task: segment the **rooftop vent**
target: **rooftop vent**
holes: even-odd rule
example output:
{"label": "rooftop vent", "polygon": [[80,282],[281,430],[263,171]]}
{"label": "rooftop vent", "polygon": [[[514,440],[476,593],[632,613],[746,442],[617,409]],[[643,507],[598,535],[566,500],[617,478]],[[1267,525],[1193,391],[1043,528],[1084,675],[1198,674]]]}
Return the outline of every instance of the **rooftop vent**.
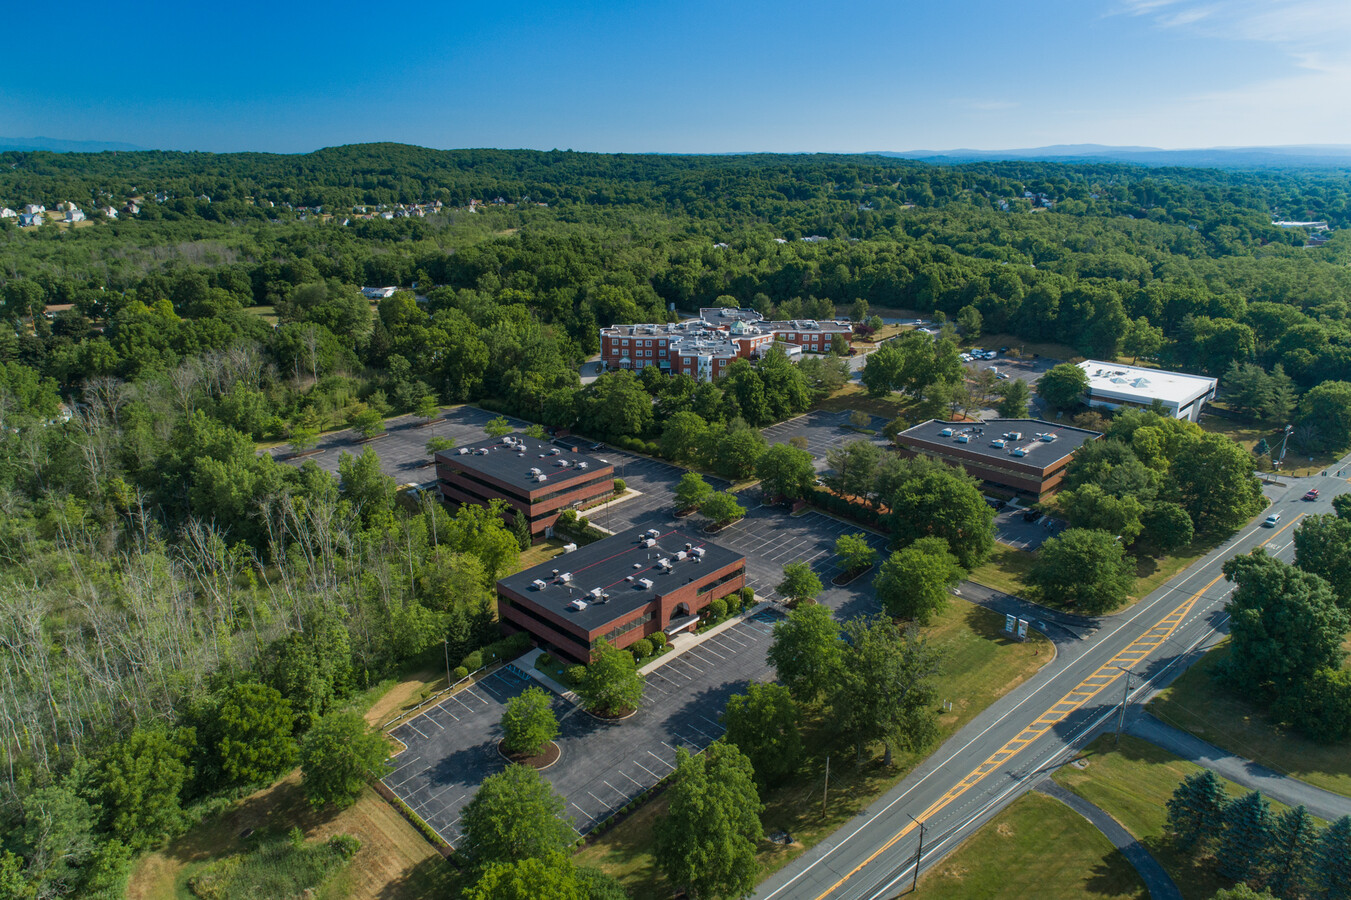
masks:
{"label": "rooftop vent", "polygon": [[589,593],[593,598],[599,599],[604,593],[602,588],[598,587],[592,589]]}
{"label": "rooftop vent", "polygon": [[640,569],[644,566],[641,562],[637,562],[633,564],[632,568],[635,569]]}
{"label": "rooftop vent", "polygon": [[577,544],[573,543],[568,543],[563,546],[563,553],[569,553],[574,552],[577,548]]}
{"label": "rooftop vent", "polygon": [[624,579],[630,583],[634,583],[636,579],[634,575],[629,575]]}
{"label": "rooftop vent", "polygon": [[654,584],[652,580],[644,578],[645,579],[639,579],[637,583],[641,585],[645,590],[649,590],[653,588]]}
{"label": "rooftop vent", "polygon": [[580,599],[575,599],[570,603],[568,604],[569,608],[579,611],[586,610],[588,603]]}
{"label": "rooftop vent", "polygon": [[546,587],[546,582],[541,579],[537,579],[531,582],[533,588],[537,590],[541,590]]}
{"label": "rooftop vent", "polygon": [[659,538],[661,533],[658,529],[652,528],[644,532],[644,536],[649,536],[653,538]]}

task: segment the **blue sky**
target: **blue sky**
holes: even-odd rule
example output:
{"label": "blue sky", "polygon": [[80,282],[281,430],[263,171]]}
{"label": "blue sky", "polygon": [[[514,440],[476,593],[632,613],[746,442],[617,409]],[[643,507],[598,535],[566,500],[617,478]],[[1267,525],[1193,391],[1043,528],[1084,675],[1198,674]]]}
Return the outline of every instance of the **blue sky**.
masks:
{"label": "blue sky", "polygon": [[494,2],[380,2],[95,3],[73,0],[58,5],[19,3],[5,15],[6,61],[0,72],[0,136],[123,141],[150,148],[298,152],[336,144],[388,140],[438,147],[565,148],[617,152],[840,151],[1032,147],[1062,142],[1185,147],[1351,142],[1351,0],[978,0],[851,2],[733,0],[664,2],[498,0]]}

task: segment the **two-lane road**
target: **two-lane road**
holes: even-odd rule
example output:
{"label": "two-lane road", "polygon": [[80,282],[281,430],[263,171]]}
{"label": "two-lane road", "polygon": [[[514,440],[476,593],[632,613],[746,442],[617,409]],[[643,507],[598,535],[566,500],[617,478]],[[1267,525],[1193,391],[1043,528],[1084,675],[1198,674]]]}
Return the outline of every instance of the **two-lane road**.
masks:
{"label": "two-lane road", "polygon": [[[1259,546],[1284,559],[1293,559],[1291,536],[1304,514],[1331,512],[1330,497],[1351,490],[1349,480],[1331,475],[1289,480],[1286,487],[1270,486],[1266,495],[1275,501],[1255,522],[1123,614],[1098,620],[1096,629],[1079,629],[1080,637],[1053,622],[1046,632],[1057,644],[1058,658],[1034,677],[977,717],[892,790],[822,843],[764,882],[755,896],[767,900],[838,898],[852,900],[894,897],[908,885],[922,832],[924,844],[922,868],[927,869],[1000,809],[1063,762],[1094,733],[1113,724],[1129,681],[1131,703],[1143,703],[1222,637],[1227,618],[1223,608],[1232,587],[1220,571],[1225,560]],[[1300,498],[1310,486],[1321,489],[1318,502],[1303,502]],[[1282,515],[1275,529],[1257,525],[1272,512]]]}

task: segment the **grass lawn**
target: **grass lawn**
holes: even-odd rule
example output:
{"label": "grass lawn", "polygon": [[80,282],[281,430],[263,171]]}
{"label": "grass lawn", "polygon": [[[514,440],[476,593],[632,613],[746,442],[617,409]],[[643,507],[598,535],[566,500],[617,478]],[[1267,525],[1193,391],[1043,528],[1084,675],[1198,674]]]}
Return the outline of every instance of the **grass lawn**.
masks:
{"label": "grass lawn", "polygon": [[301,795],[298,772],[278,783],[236,802],[223,813],[208,819],[162,849],[142,856],[134,866],[127,893],[128,900],[191,900],[186,881],[216,861],[248,850],[250,843],[240,837],[249,828],[256,834],[283,837],[291,826],[300,826],[309,840],[325,840],[334,834],[349,834],[361,840],[361,849],[349,864],[315,897],[359,900],[436,900],[455,895],[456,870],[437,853],[419,833],[388,804],[371,790],[366,788],[356,803],[345,811],[313,811]]}
{"label": "grass lawn", "polygon": [[1079,898],[1145,898],[1149,896],[1141,878],[1123,855],[1091,824],[1057,800],[1035,792],[1024,795],[966,841],[957,850],[921,878],[915,896],[927,900],[983,900],[987,898],[1037,898],[1041,900],[1075,900]]}
{"label": "grass lawn", "polygon": [[[1166,802],[1184,778],[1200,770],[1198,766],[1177,757],[1148,742],[1124,734],[1115,747],[1112,735],[1102,735],[1079,756],[1086,766],[1065,765],[1053,774],[1054,780],[1103,809],[1140,841],[1170,874],[1187,900],[1203,900],[1228,884],[1207,865],[1198,864],[1197,860],[1174,849],[1166,835]],[[1227,780],[1220,779],[1232,796],[1243,796],[1248,790]],[[1278,814],[1289,808],[1272,800],[1272,811]]]}
{"label": "grass lawn", "polygon": [[534,545],[529,549],[520,553],[518,572],[548,561],[562,554],[565,542],[557,539],[550,539],[542,543]]}
{"label": "grass lawn", "polygon": [[1261,710],[1223,688],[1212,675],[1228,654],[1228,643],[1209,652],[1150,703],[1149,710],[1160,719],[1238,755],[1327,790],[1351,797],[1351,742],[1323,744],[1310,741],[1270,720]]}
{"label": "grass lawn", "polygon": [[[862,766],[855,765],[853,749],[840,743],[826,715],[817,707],[803,712],[802,726],[807,758],[793,782],[767,792],[762,820],[766,833],[782,829],[793,835],[795,843],[786,847],[763,843],[759,858],[767,873],[779,869],[835,830],[899,781],[927,754],[897,752],[893,768],[884,767],[878,747]],[[945,652],[944,673],[937,681],[937,699],[952,702],[952,709],[939,716],[940,741],[959,729],[993,701],[1016,687],[1052,659],[1051,644],[1038,636],[1023,645],[1002,636],[1003,616],[956,598],[925,632],[934,646]],[[664,808],[664,799],[658,799],[581,851],[577,862],[600,867],[621,880],[632,897],[669,896],[670,887],[658,872],[652,857],[652,827]],[[822,802],[826,754],[832,757],[828,805],[823,815]]]}
{"label": "grass lawn", "polygon": [[1011,349],[1007,355],[1014,358],[1029,358],[1035,355],[1057,360],[1070,361],[1082,360],[1084,357],[1068,345],[1051,342],[1028,342],[1012,334],[982,334],[979,338],[973,341],[962,340],[963,347],[978,346],[988,349],[995,349],[1006,346]]}
{"label": "grass lawn", "polygon": [[1012,595],[1026,597],[1029,591],[1021,579],[1028,573],[1034,557],[1032,553],[996,542],[992,553],[985,563],[970,572],[968,579],[973,582]]}
{"label": "grass lawn", "polygon": [[[1033,553],[1021,550],[996,542],[994,551],[986,562],[972,571],[968,577],[971,581],[1012,595],[1028,598],[1031,594],[1023,579],[1028,573],[1035,557]],[[1136,560],[1136,579],[1127,602],[1120,609],[1146,596],[1211,550],[1214,545],[1208,542],[1191,545],[1172,554],[1158,558],[1146,556]],[[1073,607],[1061,607],[1053,603],[1043,603],[1049,607],[1074,612]]]}
{"label": "grass lawn", "polygon": [[904,394],[894,392],[886,397],[878,398],[870,397],[864,387],[856,382],[850,382],[829,396],[817,402],[812,408],[829,411],[863,411],[890,421],[899,418],[906,418],[914,405],[914,399]]}
{"label": "grass lawn", "polygon": [[[1203,430],[1228,436],[1250,451],[1262,438],[1267,441],[1273,458],[1279,455],[1281,443],[1284,437],[1283,427],[1274,428],[1247,418],[1235,419],[1213,415],[1203,415],[1199,423]],[[1308,454],[1301,454],[1293,445],[1293,441],[1288,446],[1285,460],[1280,470],[1282,474],[1304,476],[1319,473],[1340,459],[1344,451],[1314,454],[1311,459]]]}

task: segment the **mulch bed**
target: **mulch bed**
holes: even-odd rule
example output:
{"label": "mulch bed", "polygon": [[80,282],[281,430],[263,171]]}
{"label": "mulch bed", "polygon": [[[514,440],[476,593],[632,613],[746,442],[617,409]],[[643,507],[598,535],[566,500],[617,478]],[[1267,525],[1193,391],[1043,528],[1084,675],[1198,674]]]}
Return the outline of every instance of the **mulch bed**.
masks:
{"label": "mulch bed", "polygon": [[870,571],[874,566],[870,565],[866,567],[853,572],[846,572],[838,574],[831,579],[831,583],[836,586],[845,586]]}
{"label": "mulch bed", "polygon": [[532,756],[521,754],[511,754],[504,748],[504,741],[499,741],[497,748],[500,755],[512,763],[525,765],[540,770],[545,769],[557,762],[561,755],[561,750],[557,744],[551,741],[540,754]]}

